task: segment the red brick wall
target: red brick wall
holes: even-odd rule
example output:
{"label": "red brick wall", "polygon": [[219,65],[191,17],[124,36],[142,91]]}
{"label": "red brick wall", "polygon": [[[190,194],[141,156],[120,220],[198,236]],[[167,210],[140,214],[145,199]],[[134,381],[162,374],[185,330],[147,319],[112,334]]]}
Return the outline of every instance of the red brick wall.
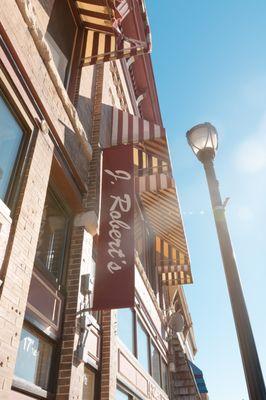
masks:
{"label": "red brick wall", "polygon": [[101,370],[100,393],[100,400],[115,400],[116,381],[117,369],[117,355],[116,332],[116,310],[109,311],[102,311],[102,341],[101,364]]}
{"label": "red brick wall", "polygon": [[101,150],[99,147],[99,142],[101,122],[102,96],[103,87],[104,69],[104,65],[96,65],[95,68],[95,80],[93,94],[92,122],[92,129],[91,138],[90,142],[92,147],[93,152],[92,159],[89,166],[88,191],[84,206],[89,210],[95,211],[98,216],[99,198],[100,174],[101,169],[100,168]]}
{"label": "red brick wall", "polygon": [[[82,252],[84,231],[84,227],[74,227],[72,233],[70,255],[68,267],[67,282],[67,294],[65,312],[65,318],[63,326],[62,346],[59,369],[59,375],[57,387],[57,393],[56,400],[66,400],[69,398],[72,367],[74,359],[73,351],[74,351],[77,343],[76,336],[76,315],[78,307],[79,281],[80,271],[82,259]],[[71,388],[73,392],[76,388]]]}

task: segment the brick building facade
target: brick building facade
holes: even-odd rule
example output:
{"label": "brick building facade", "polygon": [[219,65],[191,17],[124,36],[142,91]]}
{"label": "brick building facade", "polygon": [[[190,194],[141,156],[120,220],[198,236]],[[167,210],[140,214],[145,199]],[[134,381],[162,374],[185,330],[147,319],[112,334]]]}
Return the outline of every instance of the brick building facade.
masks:
{"label": "brick building facade", "polygon": [[[0,398],[13,400],[40,399],[72,400],[169,399],[206,399],[207,391],[200,386],[191,366],[196,350],[191,318],[181,284],[192,284],[188,252],[171,167],[166,136],[163,129],[150,55],[150,34],[143,0],[106,1],[102,0],[1,0],[0,5],[0,122],[0,386]],[[132,147],[135,187],[134,242],[135,298],[133,308],[92,311],[97,258],[101,250],[99,243],[102,191],[101,187],[103,148],[122,144]]]}

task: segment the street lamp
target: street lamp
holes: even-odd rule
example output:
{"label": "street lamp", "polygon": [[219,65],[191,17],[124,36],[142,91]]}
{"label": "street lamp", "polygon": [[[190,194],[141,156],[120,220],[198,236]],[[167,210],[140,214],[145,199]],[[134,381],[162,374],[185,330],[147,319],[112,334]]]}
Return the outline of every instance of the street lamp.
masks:
{"label": "street lamp", "polygon": [[222,201],[219,189],[219,184],[216,178],[213,161],[218,147],[218,135],[214,126],[209,123],[204,123],[195,126],[187,132],[187,139],[190,146],[197,157],[203,164],[205,171],[210,194],[213,211],[220,247],[227,283],[240,349],[249,396],[251,400],[266,400],[266,393],[264,381],[256,348],[243,293],[228,229],[225,214],[225,205]]}

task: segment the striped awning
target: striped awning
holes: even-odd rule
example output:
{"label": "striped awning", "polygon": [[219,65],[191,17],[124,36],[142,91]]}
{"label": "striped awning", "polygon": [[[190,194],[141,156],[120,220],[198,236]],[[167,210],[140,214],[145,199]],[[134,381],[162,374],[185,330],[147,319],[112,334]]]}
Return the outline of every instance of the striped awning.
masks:
{"label": "striped awning", "polygon": [[179,249],[176,248],[176,245],[171,244],[167,241],[162,239],[161,236],[156,236],[156,260],[158,272],[162,279],[162,283],[169,286],[175,286],[181,284],[189,284],[193,282],[191,272],[189,259],[187,254],[182,253]]}
{"label": "striped awning", "polygon": [[159,269],[159,272],[162,277],[162,283],[168,286],[174,286],[193,283],[192,279],[189,265],[183,265],[179,266],[171,266],[171,270],[167,265],[166,271],[167,269],[167,272],[161,272],[161,274]]}
{"label": "striped awning", "polygon": [[140,197],[145,210],[145,213],[156,234],[171,245],[178,249],[184,254],[188,255],[187,245],[183,227],[182,219],[177,198],[175,189],[167,189],[165,190],[161,190],[157,192],[149,192],[149,191],[141,193]]}
{"label": "striped awning", "polygon": [[157,261],[158,273],[161,275],[163,283],[170,285],[187,284],[192,283],[192,278],[187,246],[179,204],[173,177],[165,129],[161,126],[145,120],[141,118],[122,111],[115,108],[107,107],[104,109],[105,117],[101,119],[106,122],[101,127],[102,136],[100,139],[100,144],[102,148],[106,148],[121,145],[126,145],[133,144],[133,154],[135,177],[135,192],[141,202],[144,212],[146,221],[148,222],[154,233],[162,241],[167,244],[175,256],[174,258],[163,258],[163,263]]}
{"label": "striped awning", "polygon": [[[85,41],[82,65],[85,66],[128,57],[142,55],[151,51],[151,39],[150,30],[146,13],[145,5],[143,0],[75,0],[75,2],[80,18],[82,24],[86,30]],[[126,18],[130,13],[134,13],[138,10],[144,26],[144,36],[135,38],[127,37],[124,33],[123,25]]]}
{"label": "striped awning", "polygon": [[108,131],[102,130],[103,136],[101,140],[101,144],[103,148],[124,144],[135,144],[142,143],[146,141],[156,141],[161,139],[165,137],[165,130],[161,125],[155,124],[137,116],[128,113],[113,107],[111,112],[112,126],[108,137]]}

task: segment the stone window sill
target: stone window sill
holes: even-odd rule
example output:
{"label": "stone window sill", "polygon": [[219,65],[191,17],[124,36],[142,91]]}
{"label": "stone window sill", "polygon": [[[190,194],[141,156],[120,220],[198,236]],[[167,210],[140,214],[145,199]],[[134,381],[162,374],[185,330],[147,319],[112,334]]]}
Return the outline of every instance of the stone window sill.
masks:
{"label": "stone window sill", "polygon": [[23,379],[16,377],[14,377],[12,384],[12,389],[23,393],[31,395],[40,399],[43,399],[54,400],[55,396],[47,391],[36,385]]}

